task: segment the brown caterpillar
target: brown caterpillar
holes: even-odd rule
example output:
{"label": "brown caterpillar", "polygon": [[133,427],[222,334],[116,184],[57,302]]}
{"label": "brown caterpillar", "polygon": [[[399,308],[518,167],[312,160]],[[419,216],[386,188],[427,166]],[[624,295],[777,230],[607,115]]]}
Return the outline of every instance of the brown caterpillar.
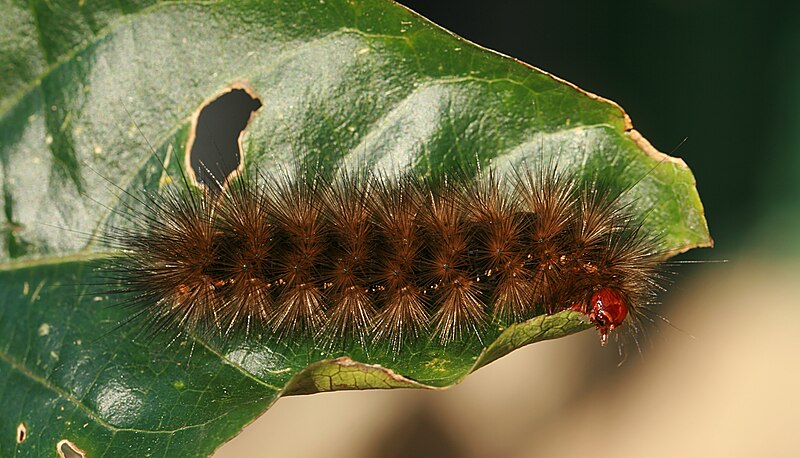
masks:
{"label": "brown caterpillar", "polygon": [[598,183],[580,181],[552,168],[527,168],[501,177],[490,170],[471,177],[461,174],[429,179],[368,173],[345,173],[330,181],[311,173],[266,173],[235,177],[224,187],[200,192],[188,185],[170,187],[162,194],[138,198],[139,206],[128,216],[131,226],[112,229],[105,241],[120,251],[109,267],[110,278],[133,296],[128,305],[153,328],[226,335],[259,328],[281,339],[297,333],[311,335],[326,343],[354,339],[364,346],[387,341],[396,353],[410,339],[433,338],[444,344],[481,332],[493,322],[514,323],[539,314],[571,309],[584,312],[597,327],[604,345],[610,332],[624,323],[636,331],[643,308],[653,300],[661,279],[657,238],[642,232],[640,222],[619,200],[619,194]]}

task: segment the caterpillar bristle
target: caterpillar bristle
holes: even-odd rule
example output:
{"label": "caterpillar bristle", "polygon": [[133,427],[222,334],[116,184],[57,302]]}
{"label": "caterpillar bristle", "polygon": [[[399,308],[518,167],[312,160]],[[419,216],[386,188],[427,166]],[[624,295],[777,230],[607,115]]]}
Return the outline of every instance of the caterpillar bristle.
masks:
{"label": "caterpillar bristle", "polygon": [[330,299],[329,318],[323,330],[324,333],[332,337],[328,342],[355,337],[364,347],[372,325],[372,319],[375,313],[371,297],[367,294],[370,286],[373,260],[370,256],[370,249],[374,235],[369,207],[371,189],[365,177],[357,174],[346,174],[326,187],[322,200],[324,205],[326,219],[330,227],[330,231],[326,285],[326,293]]}
{"label": "caterpillar bristle", "polygon": [[554,168],[548,169],[543,168],[538,170],[528,169],[524,170],[517,180],[515,187],[530,228],[530,233],[527,264],[532,272],[534,288],[533,303],[543,304],[548,314],[565,307],[565,297],[569,295],[566,289],[574,288],[569,279],[565,260],[569,261],[572,248],[569,224],[578,216],[575,210],[577,200],[575,181]]}
{"label": "caterpillar bristle", "polygon": [[552,167],[523,168],[515,174],[500,176],[490,169],[471,176],[460,174],[428,179],[356,172],[329,179],[304,171],[236,176],[215,192],[173,187],[158,195],[137,199],[144,207],[128,207],[130,226],[114,228],[104,239],[120,250],[108,279],[132,295],[126,304],[153,329],[228,337],[240,331],[248,335],[255,329],[282,340],[298,334],[314,339],[322,349],[386,344],[397,354],[407,343],[428,337],[446,345],[472,335],[481,340],[491,322],[506,325],[540,314],[572,309],[587,314],[597,326],[603,342],[624,320],[635,333],[640,329],[641,308],[650,303],[662,284],[657,238],[645,233],[640,222],[607,185],[578,180]]}
{"label": "caterpillar bristle", "polygon": [[275,229],[268,217],[268,195],[259,187],[240,177],[233,180],[222,198],[227,199],[226,204],[217,204],[216,227],[221,250],[216,268],[219,276],[225,282],[221,288],[223,321],[226,325],[224,330],[225,334],[231,333],[238,323],[242,323],[247,334],[256,323],[266,323],[275,312],[275,307],[271,297],[274,279],[269,276],[275,244]]}
{"label": "caterpillar bristle", "polygon": [[124,249],[121,262],[114,272],[123,279],[126,288],[140,294],[140,303],[147,306],[148,312],[144,314],[158,327],[201,329],[205,332],[220,326],[218,280],[213,277],[213,262],[218,256],[220,248],[216,240],[213,222],[213,211],[210,202],[190,192],[171,190],[159,198],[151,196],[148,201],[148,212],[141,227],[121,230],[118,236],[120,241],[125,241],[119,247]]}
{"label": "caterpillar bristle", "polygon": [[383,305],[374,320],[374,341],[388,340],[394,350],[398,350],[406,338],[418,339],[427,327],[429,319],[419,283],[420,253],[422,242],[419,232],[419,212],[422,200],[420,183],[407,175],[396,181],[383,175],[373,178],[374,197],[371,201],[371,209],[377,235],[377,256],[383,261],[378,263],[375,280],[377,295]]}
{"label": "caterpillar bristle", "polygon": [[576,184],[574,179],[554,168],[550,169],[543,168],[538,170],[526,168],[517,183],[516,189],[520,196],[524,210],[535,218],[535,224],[532,233],[534,240],[549,241],[560,241],[560,238],[574,213],[576,199]]}
{"label": "caterpillar bristle", "polygon": [[270,321],[273,331],[282,336],[292,333],[316,334],[324,322],[324,298],[319,268],[322,263],[327,241],[320,203],[319,180],[306,180],[301,177],[294,179],[284,175],[268,177],[269,198],[266,199],[266,209],[274,223],[280,238],[276,244],[278,248],[273,256],[275,260],[275,278],[278,288],[275,313]]}
{"label": "caterpillar bristle", "polygon": [[422,277],[426,289],[431,292],[435,311],[432,316],[434,332],[443,344],[460,338],[464,330],[474,331],[478,336],[486,319],[485,306],[481,299],[482,295],[478,282],[480,275],[474,268],[468,237],[470,232],[469,222],[463,217],[463,208],[462,195],[452,181],[445,180],[441,183],[429,183],[421,217],[421,224],[429,241]]}
{"label": "caterpillar bristle", "polygon": [[578,218],[579,223],[575,227],[574,235],[576,246],[586,251],[601,249],[607,234],[611,233],[618,227],[625,224],[626,215],[614,206],[617,199],[611,188],[602,183],[594,182],[581,190],[578,209],[579,213]]}
{"label": "caterpillar bristle", "polygon": [[477,273],[494,291],[489,301],[493,306],[493,316],[501,320],[514,322],[522,319],[531,308],[533,296],[532,272],[525,264],[524,251],[525,235],[530,229],[530,225],[520,210],[518,201],[511,197],[515,195],[506,190],[491,169],[485,175],[474,180],[462,192],[461,200],[464,204],[467,217],[474,227],[476,262],[483,271]]}

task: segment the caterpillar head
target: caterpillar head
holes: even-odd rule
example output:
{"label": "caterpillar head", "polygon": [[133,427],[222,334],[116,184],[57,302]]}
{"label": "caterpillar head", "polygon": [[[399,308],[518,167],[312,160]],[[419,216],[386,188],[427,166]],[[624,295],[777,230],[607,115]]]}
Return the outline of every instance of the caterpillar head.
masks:
{"label": "caterpillar head", "polygon": [[589,318],[596,326],[601,337],[601,345],[607,345],[609,333],[623,323],[628,314],[628,305],[620,292],[614,289],[608,288],[602,288],[594,293],[590,299],[589,310]]}

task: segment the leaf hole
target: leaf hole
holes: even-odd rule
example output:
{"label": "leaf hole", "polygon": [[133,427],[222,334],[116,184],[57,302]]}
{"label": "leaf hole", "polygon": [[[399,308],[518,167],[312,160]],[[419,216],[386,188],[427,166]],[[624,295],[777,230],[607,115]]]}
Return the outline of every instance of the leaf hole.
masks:
{"label": "leaf hole", "polygon": [[66,439],[63,439],[56,444],[57,452],[60,458],[86,458],[86,453],[70,441]]}
{"label": "leaf hole", "polygon": [[20,422],[17,428],[16,440],[18,444],[20,444],[26,440],[27,436],[27,429],[24,423]]}
{"label": "leaf hole", "polygon": [[243,83],[234,83],[221,93],[203,102],[195,112],[192,118],[192,124],[186,148],[186,169],[195,184],[214,192],[220,191],[230,177],[239,174],[243,168],[242,138],[247,127],[255,114],[262,106],[261,100],[249,86]]}

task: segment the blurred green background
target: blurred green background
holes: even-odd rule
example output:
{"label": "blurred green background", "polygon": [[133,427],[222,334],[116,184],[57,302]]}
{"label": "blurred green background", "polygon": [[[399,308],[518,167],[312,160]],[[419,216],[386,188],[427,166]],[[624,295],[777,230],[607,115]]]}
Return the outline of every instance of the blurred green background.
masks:
{"label": "blurred green background", "polygon": [[614,345],[601,349],[593,332],[527,347],[471,375],[463,384],[444,392],[411,391],[340,393],[281,399],[271,411],[217,453],[217,457],[256,456],[403,456],[460,457],[509,456],[799,456],[795,430],[800,422],[800,359],[800,336],[794,323],[800,322],[800,200],[800,2],[744,2],[713,0],[607,1],[407,1],[400,2],[461,36],[534,65],[622,105],[636,128],[660,150],[683,158],[694,171],[716,248],[684,253],[681,260],[728,260],[724,263],[675,266],[676,280],[659,311],[675,326],[659,323],[639,354],[632,349],[623,365]]}

